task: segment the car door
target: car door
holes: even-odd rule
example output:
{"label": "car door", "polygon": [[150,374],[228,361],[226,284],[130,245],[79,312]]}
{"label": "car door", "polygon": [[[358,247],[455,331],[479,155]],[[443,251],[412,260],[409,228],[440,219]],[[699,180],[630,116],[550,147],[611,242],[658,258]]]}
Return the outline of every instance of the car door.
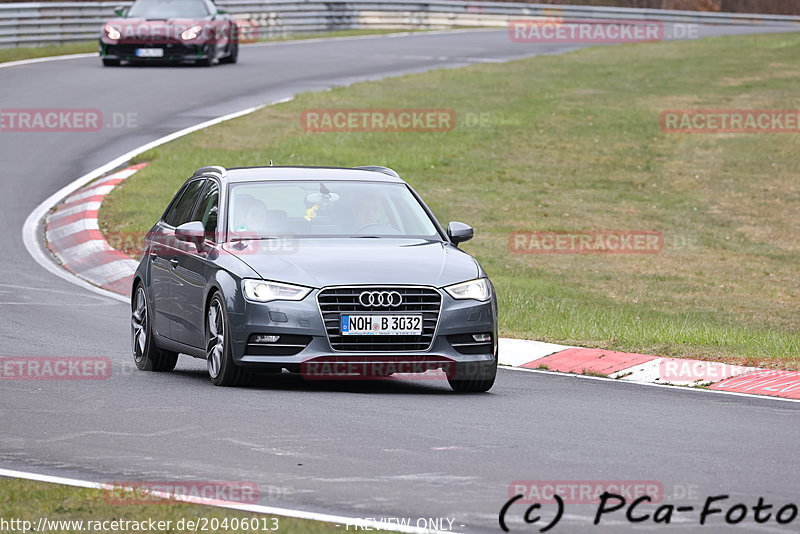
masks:
{"label": "car door", "polygon": [[208,179],[200,199],[190,220],[203,222],[207,237],[202,243],[176,242],[178,253],[176,257],[177,263],[173,271],[172,298],[172,335],[175,340],[194,347],[203,347],[205,342],[204,294],[207,280],[213,271],[210,261],[216,253],[216,239],[217,217],[219,210],[219,197],[220,185],[213,179]]}
{"label": "car door", "polygon": [[151,282],[153,294],[154,324],[158,333],[163,336],[175,340],[175,320],[172,303],[174,291],[175,277],[174,271],[178,263],[177,257],[179,252],[176,248],[174,233],[176,227],[191,218],[195,206],[201,194],[205,182],[204,178],[190,181],[182,189],[172,202],[163,219],[158,225],[153,237],[153,245],[150,250]]}
{"label": "car door", "polygon": [[173,230],[160,221],[153,230],[150,239],[151,243],[148,252],[150,288],[152,293],[151,315],[155,332],[164,337],[171,339],[170,318],[170,290],[172,274],[172,267],[170,261],[174,256],[169,244],[174,234]]}

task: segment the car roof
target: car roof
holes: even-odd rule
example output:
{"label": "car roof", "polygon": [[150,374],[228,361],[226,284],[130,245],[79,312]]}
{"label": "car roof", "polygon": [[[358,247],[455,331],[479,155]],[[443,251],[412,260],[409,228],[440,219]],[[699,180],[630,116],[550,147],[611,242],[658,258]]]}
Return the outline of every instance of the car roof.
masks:
{"label": "car roof", "polygon": [[405,183],[393,170],[378,166],[355,168],[303,166],[255,166],[253,167],[237,167],[225,169],[221,167],[207,167],[198,170],[195,174],[203,174],[216,171],[226,181],[230,183],[265,181],[301,181],[305,180],[386,182],[393,183]]}

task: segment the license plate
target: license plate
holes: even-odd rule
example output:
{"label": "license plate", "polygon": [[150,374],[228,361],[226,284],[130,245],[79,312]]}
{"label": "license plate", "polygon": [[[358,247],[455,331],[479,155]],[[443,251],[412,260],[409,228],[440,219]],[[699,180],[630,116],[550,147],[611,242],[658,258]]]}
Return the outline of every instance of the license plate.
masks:
{"label": "license plate", "polygon": [[163,57],[164,53],[164,50],[160,48],[140,48],[136,50],[136,57]]}
{"label": "license plate", "polygon": [[340,315],[340,330],[342,335],[422,335],[422,315]]}

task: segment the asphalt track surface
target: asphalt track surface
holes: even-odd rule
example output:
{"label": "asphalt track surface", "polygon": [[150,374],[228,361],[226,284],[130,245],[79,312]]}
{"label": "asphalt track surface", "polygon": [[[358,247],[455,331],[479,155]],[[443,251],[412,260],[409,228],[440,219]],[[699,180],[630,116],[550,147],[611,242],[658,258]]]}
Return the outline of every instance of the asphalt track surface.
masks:
{"label": "asphalt track surface", "polygon": [[[239,480],[259,483],[262,504],[361,517],[451,517],[457,531],[498,532],[498,512],[508,496],[508,484],[516,480],[658,481],[675,503],[686,489],[693,495],[689,503],[700,507],[708,495],[731,494],[731,501],[754,505],[760,495],[777,505],[800,501],[799,464],[795,453],[800,437],[797,403],[634,385],[551,374],[502,370],[490,394],[458,395],[441,382],[308,383],[291,376],[272,377],[242,390],[210,386],[203,362],[182,356],[174,373],[160,374],[136,372],[129,351],[129,310],[126,305],[75,286],[42,269],[25,251],[20,232],[27,215],[44,199],[79,176],[148,141],[211,118],[306,91],[392,75],[572,50],[575,46],[510,43],[505,30],[460,32],[243,47],[239,65],[210,68],[156,67],[103,69],[96,58],[58,61],[0,69],[0,108],[100,108],[104,114],[136,113],[136,128],[106,128],[96,133],[0,133],[0,273],[0,356],[107,356],[113,360],[113,378],[97,381],[0,381],[0,467],[100,481],[149,480]],[[620,515],[606,529],[590,526],[594,505],[570,505],[555,533],[634,530]],[[736,530],[774,532],[796,531],[797,526],[755,525],[751,516]],[[720,521],[700,528],[692,514],[675,520],[684,530],[723,531]],[[512,532],[537,532],[539,526],[513,521]],[[705,29],[704,34],[749,32],[753,29]],[[667,527],[645,522],[635,529],[661,531]]]}

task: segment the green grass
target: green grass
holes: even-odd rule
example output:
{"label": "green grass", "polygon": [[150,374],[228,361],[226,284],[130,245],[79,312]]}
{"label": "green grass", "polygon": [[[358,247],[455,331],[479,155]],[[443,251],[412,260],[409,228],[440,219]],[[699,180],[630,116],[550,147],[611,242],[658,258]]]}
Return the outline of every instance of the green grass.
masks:
{"label": "green grass", "polygon": [[28,47],[4,48],[0,49],[0,63],[28,59],[60,55],[96,52],[99,44],[95,41],[61,45],[56,45],[37,47]]}
{"label": "green grass", "polygon": [[[442,221],[462,220],[476,227],[476,238],[463,247],[478,258],[498,288],[503,335],[562,343],[671,356],[797,368],[800,349],[800,221],[796,212],[800,201],[800,137],[789,134],[731,135],[678,135],[661,133],[658,119],[662,110],[686,108],[800,108],[797,88],[800,35],[785,34],[595,48],[562,55],[424,73],[301,95],[296,100],[196,133],[140,156],[152,164],[113,192],[101,209],[102,228],[142,232],[153,224],[179,185],[198,167],[214,163],[228,166],[266,164],[270,159],[281,165],[387,165],[399,171],[423,196]],[[302,130],[299,117],[304,108],[453,108],[460,124],[454,131],[439,133],[313,133]],[[668,246],[658,255],[545,255],[509,253],[507,236],[514,231],[549,230],[639,230],[663,231]],[[484,114],[481,126],[466,124],[476,114]]]}
{"label": "green grass", "polygon": [[[18,479],[0,478],[0,500],[1,520],[14,520],[31,521],[34,529],[41,517],[52,521],[96,521],[119,520],[140,522],[150,519],[157,521],[170,521],[169,528],[157,530],[166,533],[190,532],[194,530],[185,528],[186,521],[209,521],[205,525],[221,525],[224,519],[228,519],[228,529],[217,528],[216,532],[265,532],[262,521],[275,532],[288,532],[300,534],[340,533],[344,528],[330,524],[312,521],[248,513],[214,507],[186,504],[170,501],[160,501],[144,504],[131,504],[114,500],[114,494],[101,490],[87,489]],[[102,531],[95,529],[80,530],[75,524],[53,524],[47,532],[71,533],[75,532]],[[253,529],[231,528],[242,524],[230,521],[234,518],[259,518],[260,530]],[[14,530],[2,530],[2,532],[23,532],[19,526]],[[125,532],[134,530],[133,526],[118,531]],[[110,526],[103,531],[113,532]],[[212,518],[220,522],[211,524]],[[153,530],[144,528],[148,532]]]}

